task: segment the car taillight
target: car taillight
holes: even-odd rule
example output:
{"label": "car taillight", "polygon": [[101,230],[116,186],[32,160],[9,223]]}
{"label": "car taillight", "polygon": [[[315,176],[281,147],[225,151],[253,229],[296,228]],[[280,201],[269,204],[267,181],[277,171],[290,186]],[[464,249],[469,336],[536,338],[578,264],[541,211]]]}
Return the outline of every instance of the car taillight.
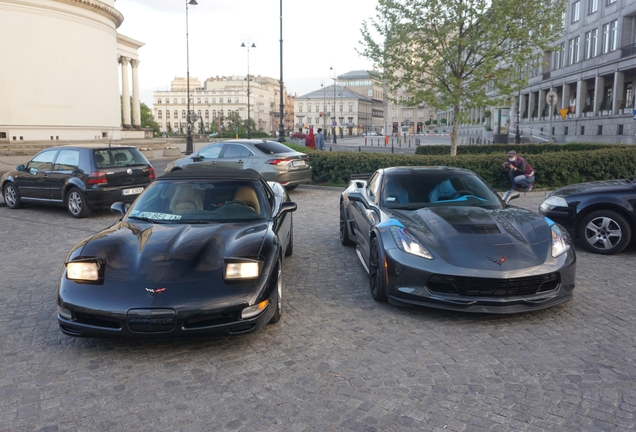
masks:
{"label": "car taillight", "polygon": [[154,180],[156,178],[154,169],[153,167],[149,167],[149,176],[148,174],[149,180]]}
{"label": "car taillight", "polygon": [[93,171],[88,178],[86,182],[86,183],[90,185],[101,184],[108,184],[108,181],[106,173],[101,171]]}
{"label": "car taillight", "polygon": [[276,165],[285,165],[289,164],[292,160],[292,158],[283,158],[281,159],[271,159],[266,162],[267,164]]}

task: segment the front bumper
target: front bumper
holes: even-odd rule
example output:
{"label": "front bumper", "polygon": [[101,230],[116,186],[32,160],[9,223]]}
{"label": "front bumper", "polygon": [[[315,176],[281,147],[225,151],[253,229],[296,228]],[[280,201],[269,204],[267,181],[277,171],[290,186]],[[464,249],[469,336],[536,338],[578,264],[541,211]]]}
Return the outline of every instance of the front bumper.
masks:
{"label": "front bumper", "polygon": [[441,274],[439,268],[426,269],[416,266],[417,260],[398,250],[387,251],[388,279],[388,298],[390,302],[399,305],[413,305],[465,312],[507,314],[539,310],[569,301],[572,297],[575,284],[576,257],[572,247],[568,252],[555,259],[552,264],[544,264],[538,268],[504,272],[468,271],[460,269],[454,274],[447,270]]}

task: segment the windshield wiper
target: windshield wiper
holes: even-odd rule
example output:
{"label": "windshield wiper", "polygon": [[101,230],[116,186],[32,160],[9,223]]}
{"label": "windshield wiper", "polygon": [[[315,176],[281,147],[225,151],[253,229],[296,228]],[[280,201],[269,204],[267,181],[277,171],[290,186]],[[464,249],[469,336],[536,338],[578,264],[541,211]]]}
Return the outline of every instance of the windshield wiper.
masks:
{"label": "windshield wiper", "polygon": [[176,221],[163,220],[151,219],[151,218],[135,216],[128,216],[128,219],[132,219],[139,220],[152,223],[163,224],[175,222]]}

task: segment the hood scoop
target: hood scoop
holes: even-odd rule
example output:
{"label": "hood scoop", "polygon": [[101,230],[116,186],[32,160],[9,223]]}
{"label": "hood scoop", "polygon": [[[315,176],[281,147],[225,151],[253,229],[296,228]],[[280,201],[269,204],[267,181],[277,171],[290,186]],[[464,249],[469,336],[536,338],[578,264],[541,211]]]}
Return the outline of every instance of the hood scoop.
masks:
{"label": "hood scoop", "polygon": [[459,233],[464,234],[497,234],[502,233],[496,224],[481,224],[480,225],[474,224],[456,224],[452,227]]}

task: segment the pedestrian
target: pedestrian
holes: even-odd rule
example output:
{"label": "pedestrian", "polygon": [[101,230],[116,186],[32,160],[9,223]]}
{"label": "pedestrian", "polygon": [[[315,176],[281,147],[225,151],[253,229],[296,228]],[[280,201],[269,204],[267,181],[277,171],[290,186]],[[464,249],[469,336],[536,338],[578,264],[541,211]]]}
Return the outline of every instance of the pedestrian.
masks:
{"label": "pedestrian", "polygon": [[315,139],[316,149],[319,150],[324,150],[325,148],[325,138],[322,132],[322,128],[318,128],[317,130],[317,134],[315,135]]}
{"label": "pedestrian", "polygon": [[520,187],[526,188],[528,192],[532,190],[535,179],[535,171],[525,159],[517,155],[516,150],[510,150],[508,153],[508,161],[503,164],[504,169],[508,172],[512,189],[516,190]]}
{"label": "pedestrian", "polygon": [[309,132],[306,137],[305,140],[305,146],[314,149],[316,149],[316,145],[315,138],[313,130],[313,126],[312,128],[309,128]]}

